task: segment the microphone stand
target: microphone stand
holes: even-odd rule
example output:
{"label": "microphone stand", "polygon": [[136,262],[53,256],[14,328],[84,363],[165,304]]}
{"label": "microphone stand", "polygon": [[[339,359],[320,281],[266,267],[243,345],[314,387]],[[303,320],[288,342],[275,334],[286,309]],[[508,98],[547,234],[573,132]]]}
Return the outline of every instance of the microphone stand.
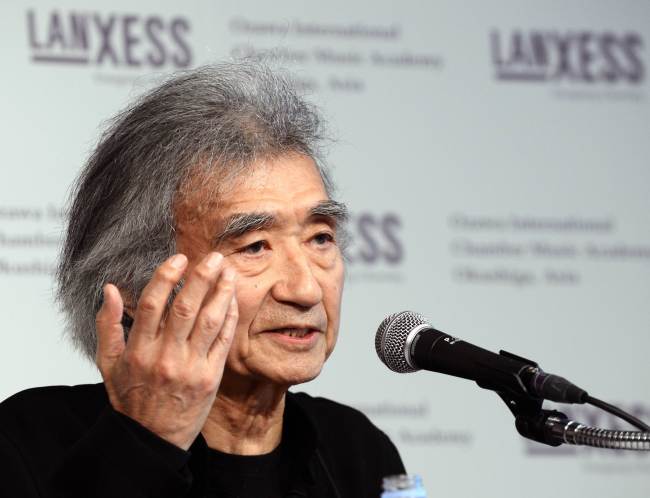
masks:
{"label": "microphone stand", "polygon": [[[612,449],[623,449],[645,451],[650,451],[650,431],[622,431],[603,429],[584,425],[578,422],[571,420],[564,414],[555,410],[547,410],[542,408],[543,399],[514,390],[507,385],[500,389],[495,386],[488,386],[501,397],[515,417],[515,425],[519,433],[524,437],[551,446],[558,446],[565,444],[580,445]],[[502,351],[504,356],[515,356],[510,353]]]}
{"label": "microphone stand", "polygon": [[505,402],[515,417],[515,425],[519,434],[529,439],[552,446],[558,446],[565,444],[580,445],[612,449],[623,449],[645,451],[650,451],[650,432],[610,430],[588,426],[569,419],[566,415],[558,411],[542,409],[542,400],[521,397],[517,399],[504,393],[498,393]]}

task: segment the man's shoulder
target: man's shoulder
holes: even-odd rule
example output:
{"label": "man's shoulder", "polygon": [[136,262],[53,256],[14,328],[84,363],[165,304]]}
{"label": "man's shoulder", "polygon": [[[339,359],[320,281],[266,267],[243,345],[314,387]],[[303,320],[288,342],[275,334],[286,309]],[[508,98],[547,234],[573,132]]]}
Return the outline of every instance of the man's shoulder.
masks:
{"label": "man's shoulder", "polygon": [[404,473],[404,466],[397,450],[386,434],[372,423],[361,411],[347,405],[324,398],[311,396],[305,393],[289,393],[288,402],[299,406],[311,421],[317,432],[319,451],[323,458],[323,464],[333,478],[342,495],[347,496],[368,496],[369,489],[374,496],[379,496],[381,479],[388,475]]}
{"label": "man's shoulder", "polygon": [[18,431],[22,428],[32,430],[42,424],[50,427],[54,426],[59,423],[85,425],[90,424],[105,407],[108,402],[104,384],[88,384],[73,386],[52,386],[32,388],[16,393],[0,403],[0,427],[5,431]]}
{"label": "man's shoulder", "polygon": [[303,392],[290,393],[290,399],[303,409],[315,426],[320,436],[326,440],[331,436],[335,434],[339,435],[344,434],[350,438],[350,444],[354,440],[362,441],[367,444],[369,440],[376,440],[383,443],[387,438],[385,434],[370,421],[368,417],[356,408],[322,397],[315,397]]}
{"label": "man's shoulder", "polygon": [[12,410],[32,407],[44,404],[66,405],[70,406],[102,403],[106,401],[106,393],[103,383],[97,384],[84,384],[71,386],[63,385],[36,387],[23,390],[9,397],[0,403],[0,410]]}

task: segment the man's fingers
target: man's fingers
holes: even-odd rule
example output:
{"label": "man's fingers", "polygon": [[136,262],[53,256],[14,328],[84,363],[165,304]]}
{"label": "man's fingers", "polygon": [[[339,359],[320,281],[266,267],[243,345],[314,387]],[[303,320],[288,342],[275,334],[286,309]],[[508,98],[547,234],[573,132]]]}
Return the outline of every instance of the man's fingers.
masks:
{"label": "man's fingers", "polygon": [[211,346],[208,355],[211,361],[222,367],[230,349],[235,333],[239,317],[238,306],[236,296],[237,295],[233,294],[228,307],[223,325],[220,332],[216,337]]}
{"label": "man's fingers", "polygon": [[205,301],[196,321],[194,328],[189,339],[193,348],[201,355],[207,355],[211,347],[217,336],[221,333],[224,326],[235,291],[235,271],[231,268],[225,268],[222,272],[214,291]]}
{"label": "man's fingers", "polygon": [[102,373],[104,368],[110,367],[121,354],[125,347],[124,335],[123,328],[121,323],[123,311],[123,302],[118,288],[111,284],[106,284],[103,289],[103,303],[96,317],[96,331],[98,343],[96,355],[96,362]]}
{"label": "man's fingers", "polygon": [[137,342],[143,339],[151,339],[155,338],[160,327],[160,323],[165,312],[170,294],[182,277],[188,261],[184,255],[176,254],[164,262],[156,271],[153,277],[143,291],[137,304],[134,323],[129,339],[129,343]]}
{"label": "man's fingers", "polygon": [[221,272],[223,256],[216,252],[211,252],[197,265],[193,269],[185,281],[183,288],[174,299],[165,322],[164,333],[167,339],[180,342],[188,339],[203,305],[206,296],[213,288]]}

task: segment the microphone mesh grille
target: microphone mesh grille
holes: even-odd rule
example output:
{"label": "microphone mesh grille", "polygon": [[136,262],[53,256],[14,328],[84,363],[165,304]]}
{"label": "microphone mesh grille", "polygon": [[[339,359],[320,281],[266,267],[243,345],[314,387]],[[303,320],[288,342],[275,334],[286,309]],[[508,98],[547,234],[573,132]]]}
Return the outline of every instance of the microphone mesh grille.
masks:
{"label": "microphone mesh grille", "polygon": [[396,313],[390,315],[384,319],[378,328],[375,338],[375,346],[377,354],[382,362],[390,369],[399,373],[408,373],[417,371],[419,369],[411,367],[407,362],[405,348],[408,334],[419,325],[428,324],[427,320],[421,315],[417,313],[409,311],[405,311]]}

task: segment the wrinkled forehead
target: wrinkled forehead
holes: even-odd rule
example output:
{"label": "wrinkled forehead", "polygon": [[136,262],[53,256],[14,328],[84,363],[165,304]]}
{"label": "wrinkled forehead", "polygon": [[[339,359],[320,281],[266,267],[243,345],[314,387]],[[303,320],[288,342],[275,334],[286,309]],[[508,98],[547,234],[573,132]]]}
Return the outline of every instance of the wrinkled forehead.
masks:
{"label": "wrinkled forehead", "polygon": [[270,195],[278,197],[279,193],[289,203],[302,192],[308,191],[324,200],[329,200],[328,182],[323,172],[311,157],[295,153],[291,153],[258,161],[244,165],[230,165],[226,167],[200,165],[191,169],[179,187],[174,206],[176,221],[195,221],[208,217],[213,218],[220,213],[227,216],[227,211],[236,210],[238,204],[246,204],[259,199],[262,204],[264,199]]}

